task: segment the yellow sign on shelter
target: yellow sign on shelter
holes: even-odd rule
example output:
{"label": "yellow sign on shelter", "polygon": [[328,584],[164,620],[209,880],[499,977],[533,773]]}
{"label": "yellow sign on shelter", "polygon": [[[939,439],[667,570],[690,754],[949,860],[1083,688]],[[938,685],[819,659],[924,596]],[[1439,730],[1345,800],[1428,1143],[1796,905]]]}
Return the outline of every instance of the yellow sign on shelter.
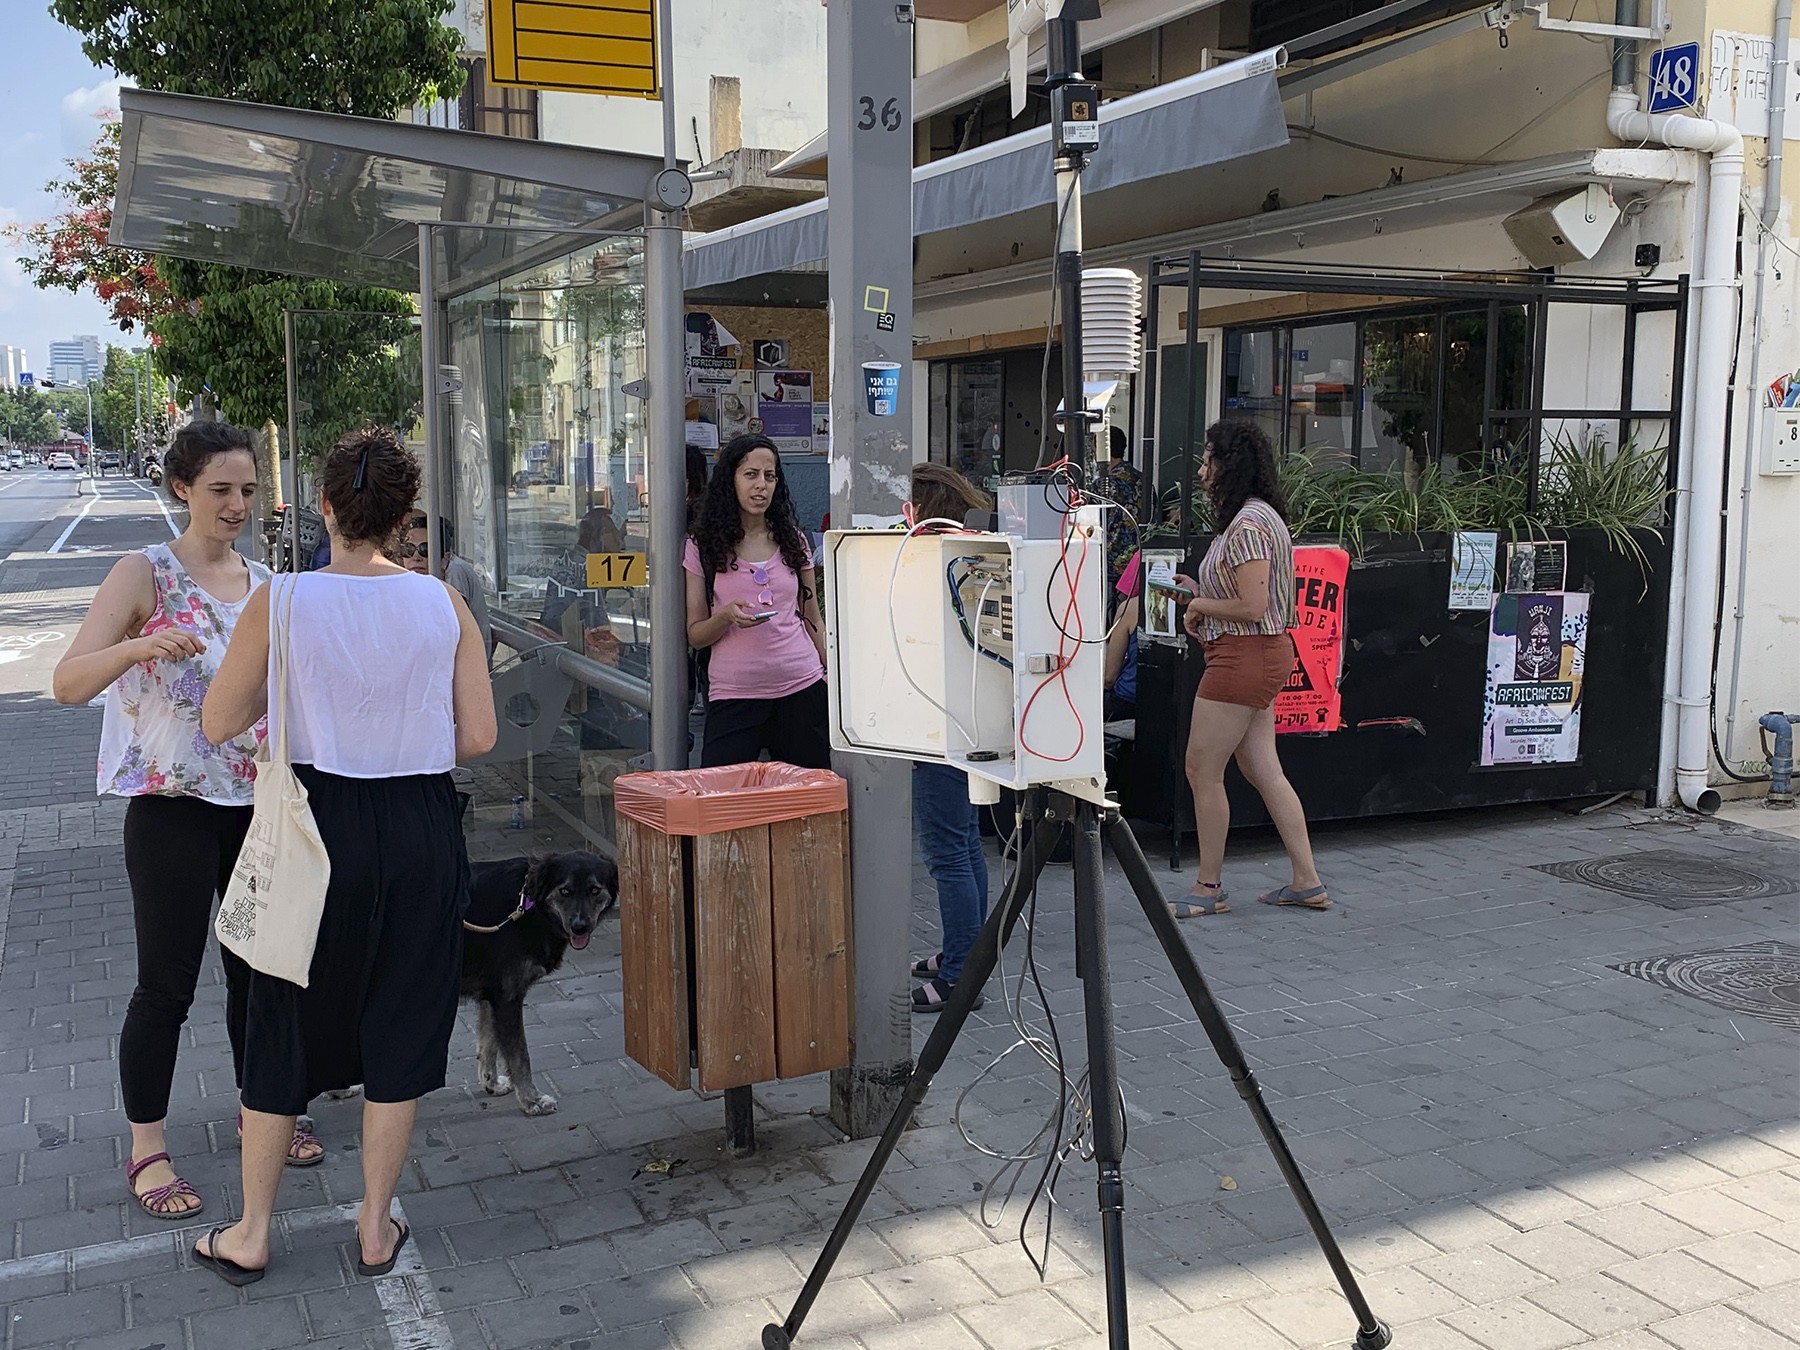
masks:
{"label": "yellow sign on shelter", "polygon": [[489,81],[494,84],[658,99],[661,95],[653,0],[488,0],[487,17]]}

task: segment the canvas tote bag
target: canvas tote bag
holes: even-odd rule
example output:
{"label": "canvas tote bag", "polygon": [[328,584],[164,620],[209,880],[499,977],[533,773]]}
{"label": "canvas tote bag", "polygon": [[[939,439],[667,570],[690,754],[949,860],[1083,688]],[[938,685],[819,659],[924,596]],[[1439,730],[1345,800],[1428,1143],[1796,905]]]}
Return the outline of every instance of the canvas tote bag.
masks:
{"label": "canvas tote bag", "polygon": [[256,970],[306,988],[330,876],[330,860],[311,811],[307,791],[293,771],[289,756],[288,707],[289,628],[296,577],[271,581],[270,616],[276,734],[259,757],[251,825],[235,865],[215,923],[218,941]]}

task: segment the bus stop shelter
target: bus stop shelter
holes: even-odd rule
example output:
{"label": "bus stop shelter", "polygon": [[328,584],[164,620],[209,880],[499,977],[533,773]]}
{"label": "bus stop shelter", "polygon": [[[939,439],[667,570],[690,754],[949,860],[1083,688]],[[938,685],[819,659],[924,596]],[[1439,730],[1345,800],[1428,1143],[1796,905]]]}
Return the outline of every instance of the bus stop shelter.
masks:
{"label": "bus stop shelter", "polygon": [[[646,291],[644,191],[663,159],[281,107],[131,89],[121,91],[121,160],[111,239],[118,246],[195,260],[417,294],[419,317],[392,345],[395,385],[370,412],[412,439],[425,469],[434,567],[442,545],[440,519],[488,587],[499,653],[494,668],[503,739],[485,767],[510,778],[513,791],[593,845],[612,841],[611,780],[649,750],[651,587],[671,584],[640,567],[615,587],[589,584],[587,554],[649,554],[650,419],[644,396],[651,363],[645,329],[683,324],[680,313],[652,317]],[[309,399],[309,370],[331,365],[330,324],[345,318],[311,311],[288,314],[290,428]],[[304,479],[301,451],[290,434],[284,478]]]}

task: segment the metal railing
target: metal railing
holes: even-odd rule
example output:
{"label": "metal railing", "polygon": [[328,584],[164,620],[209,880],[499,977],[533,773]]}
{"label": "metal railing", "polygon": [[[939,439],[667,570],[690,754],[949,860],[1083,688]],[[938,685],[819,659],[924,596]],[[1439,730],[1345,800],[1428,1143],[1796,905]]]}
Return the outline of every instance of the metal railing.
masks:
{"label": "metal railing", "polygon": [[565,643],[537,635],[522,625],[501,617],[491,617],[490,624],[496,638],[525,658],[532,658],[548,662],[580,684],[646,712],[651,709],[651,686],[647,681],[598,662],[569,648]]}

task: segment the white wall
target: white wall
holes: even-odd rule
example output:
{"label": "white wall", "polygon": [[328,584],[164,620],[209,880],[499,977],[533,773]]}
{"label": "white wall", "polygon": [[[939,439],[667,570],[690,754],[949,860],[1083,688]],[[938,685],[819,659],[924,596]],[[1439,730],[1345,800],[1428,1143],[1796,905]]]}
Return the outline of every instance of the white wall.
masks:
{"label": "white wall", "polygon": [[[673,26],[678,156],[692,163],[716,159],[709,123],[710,76],[735,76],[741,81],[743,144],[751,148],[794,150],[825,126],[825,9],[815,0],[687,0],[674,6]],[[662,153],[661,104],[646,100],[544,91],[539,102],[541,139],[629,152]],[[701,145],[696,149],[695,120]]]}

